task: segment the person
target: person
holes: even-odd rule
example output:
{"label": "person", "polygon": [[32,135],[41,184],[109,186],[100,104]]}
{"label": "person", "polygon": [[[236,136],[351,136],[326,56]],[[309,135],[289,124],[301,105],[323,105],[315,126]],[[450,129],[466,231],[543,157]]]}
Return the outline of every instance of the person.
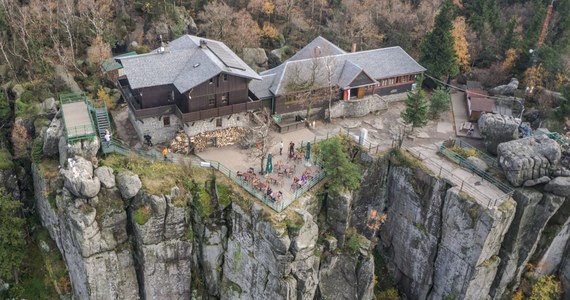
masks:
{"label": "person", "polygon": [[109,147],[110,146],[111,138],[111,134],[109,130],[107,129],[105,129],[105,131],[104,138],[106,143],[106,147]]}
{"label": "person", "polygon": [[284,146],[283,141],[280,141],[279,146],[279,154],[281,157],[282,153]]}
{"label": "person", "polygon": [[280,201],[282,199],[283,195],[282,191],[278,191],[276,198],[277,201]]}
{"label": "person", "polygon": [[300,179],[300,185],[303,185],[308,180],[306,175],[304,174],[303,174]]}
{"label": "person", "polygon": [[291,141],[289,145],[289,158],[293,158],[294,152],[294,143]]}
{"label": "person", "polygon": [[144,136],[145,142],[147,146],[152,147],[153,145],[151,140],[151,136],[147,134],[145,135]]}
{"label": "person", "polygon": [[162,150],[162,154],[163,156],[165,161],[167,160],[167,156],[168,152],[169,152],[167,147],[166,147]]}
{"label": "person", "polygon": [[267,194],[267,196],[272,197],[273,192],[271,188],[272,187],[268,187],[266,192]]}

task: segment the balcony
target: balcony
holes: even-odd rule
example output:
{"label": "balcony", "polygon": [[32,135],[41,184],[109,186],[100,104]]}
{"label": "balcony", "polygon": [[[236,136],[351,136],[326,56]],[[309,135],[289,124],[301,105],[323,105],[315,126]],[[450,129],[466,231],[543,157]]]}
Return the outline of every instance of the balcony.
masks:
{"label": "balcony", "polygon": [[214,118],[248,111],[258,109],[262,107],[261,101],[252,101],[248,102],[236,104],[218,107],[195,112],[184,113],[180,111],[179,107],[175,107],[175,113],[179,119],[186,123],[196,121]]}
{"label": "balcony", "polygon": [[173,104],[156,107],[141,109],[140,105],[132,94],[126,82],[119,81],[120,89],[122,95],[137,119],[145,118],[155,116],[160,116],[166,114],[176,114],[177,117],[184,122],[190,122],[214,118],[252,110],[259,109],[263,106],[260,100],[255,101],[249,98],[247,102],[213,108],[195,112],[183,113],[177,105]]}

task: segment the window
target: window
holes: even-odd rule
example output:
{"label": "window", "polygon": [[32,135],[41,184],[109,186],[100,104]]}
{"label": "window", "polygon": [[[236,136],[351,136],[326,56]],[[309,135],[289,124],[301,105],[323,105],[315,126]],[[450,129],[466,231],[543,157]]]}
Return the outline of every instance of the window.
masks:
{"label": "window", "polygon": [[216,127],[222,127],[222,118],[217,118],[216,121]]}
{"label": "window", "polygon": [[162,118],[164,127],[169,127],[170,125],[170,118],[169,116],[165,116],[163,117]]}
{"label": "window", "polygon": [[226,93],[222,95],[221,100],[221,105],[228,105],[229,103],[229,93]]}
{"label": "window", "polygon": [[215,107],[215,98],[214,96],[210,96],[212,97],[208,99],[208,105],[211,107]]}
{"label": "window", "polygon": [[227,81],[228,79],[228,75],[224,73],[223,76],[223,81]]}
{"label": "window", "polygon": [[396,83],[400,83],[402,79],[402,77],[396,77]]}
{"label": "window", "polygon": [[209,83],[209,84],[213,84],[214,82],[214,78],[210,78]]}

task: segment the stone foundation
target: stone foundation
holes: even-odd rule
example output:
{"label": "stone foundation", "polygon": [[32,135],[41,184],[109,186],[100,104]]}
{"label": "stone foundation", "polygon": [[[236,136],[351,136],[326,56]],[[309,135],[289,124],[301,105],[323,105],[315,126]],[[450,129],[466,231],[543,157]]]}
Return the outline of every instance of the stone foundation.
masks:
{"label": "stone foundation", "polygon": [[[133,125],[134,128],[141,143],[144,141],[143,137],[147,134],[151,136],[153,143],[157,143],[170,142],[175,136],[178,130],[182,125],[180,121],[177,116],[173,114],[167,115],[160,117],[150,117],[139,120],[137,120],[133,113],[129,109],[129,119]],[[164,118],[169,116],[170,120],[170,125],[165,127],[164,122]]]}
{"label": "stone foundation", "polygon": [[[223,116],[216,118],[185,123],[184,126],[184,130],[189,137],[194,136],[198,134],[203,132],[229,128],[234,127],[247,127],[249,123],[249,118],[248,114],[244,112],[244,113],[233,114],[228,116]],[[221,119],[221,126],[216,126],[219,125],[218,119]]]}

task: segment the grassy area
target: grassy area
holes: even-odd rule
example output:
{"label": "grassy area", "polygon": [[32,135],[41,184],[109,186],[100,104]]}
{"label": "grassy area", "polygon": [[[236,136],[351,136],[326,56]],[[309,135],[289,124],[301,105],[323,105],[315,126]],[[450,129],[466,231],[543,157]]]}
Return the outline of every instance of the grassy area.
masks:
{"label": "grassy area", "polygon": [[48,159],[44,158],[37,164],[40,172],[45,179],[53,179],[59,176],[59,163],[57,160],[53,159]]}
{"label": "grassy area", "polygon": [[151,207],[147,204],[146,204],[142,206],[141,206],[134,211],[133,214],[133,218],[136,223],[140,225],[142,225],[146,224],[152,215],[152,211]]}
{"label": "grassy area", "polygon": [[172,187],[177,186],[182,187],[184,181],[192,176],[195,168],[188,166],[179,165],[161,161],[152,161],[133,156],[128,157],[117,155],[110,155],[102,160],[102,165],[110,167],[117,171],[129,170],[138,175],[142,183],[143,189],[152,194],[169,194]]}
{"label": "grassy area", "polygon": [[412,169],[421,169],[428,174],[433,174],[433,172],[426,167],[422,162],[410,154],[406,151],[401,149],[397,149],[392,151],[391,162],[399,166],[403,166]]}
{"label": "grassy area", "polygon": [[0,149],[0,170],[5,170],[10,169],[14,167],[14,164],[12,160],[12,156],[8,150],[6,149]]}

